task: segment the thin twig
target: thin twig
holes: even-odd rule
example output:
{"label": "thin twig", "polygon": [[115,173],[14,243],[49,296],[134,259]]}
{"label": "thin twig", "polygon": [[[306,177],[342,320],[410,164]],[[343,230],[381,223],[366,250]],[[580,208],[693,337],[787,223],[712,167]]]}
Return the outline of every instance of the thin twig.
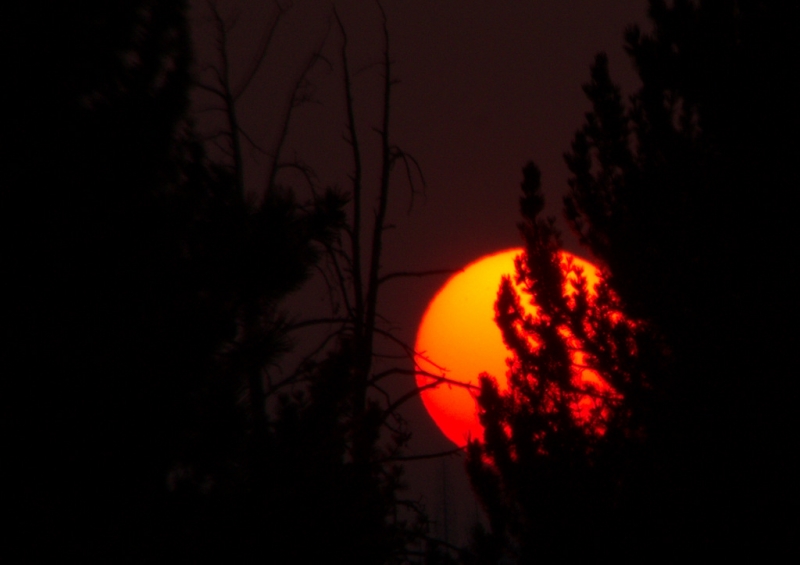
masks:
{"label": "thin twig", "polygon": [[438,269],[440,270],[416,271],[408,271],[394,272],[383,276],[378,280],[378,284],[382,284],[390,280],[397,278],[412,278],[410,277],[418,278],[435,275],[448,275],[463,272],[463,269]]}

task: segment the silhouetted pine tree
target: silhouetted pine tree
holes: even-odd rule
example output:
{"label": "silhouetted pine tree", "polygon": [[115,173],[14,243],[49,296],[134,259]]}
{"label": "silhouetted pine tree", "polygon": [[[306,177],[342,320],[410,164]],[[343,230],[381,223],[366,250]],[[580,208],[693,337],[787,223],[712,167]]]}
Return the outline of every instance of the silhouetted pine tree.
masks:
{"label": "silhouetted pine tree", "polygon": [[[275,191],[253,209],[226,168],[209,165],[187,119],[190,52],[183,2],[91,2],[69,7],[56,3],[38,14],[46,40],[27,38],[23,44],[34,56],[19,76],[29,78],[11,129],[15,143],[10,166],[14,225],[19,243],[11,252],[13,359],[16,408],[8,429],[15,446],[12,468],[21,476],[19,526],[33,538],[18,554],[32,559],[54,555],[94,560],[132,562],[178,556],[206,561],[233,549],[222,542],[203,557],[203,536],[229,541],[240,538],[226,535],[225,517],[213,512],[217,496],[195,496],[215,488],[233,465],[243,469],[242,442],[253,425],[238,407],[243,363],[263,366],[284,349],[285,335],[276,302],[303,282],[317,257],[313,241],[327,241],[341,216],[342,199],[330,192],[308,207],[298,205],[289,191]],[[258,319],[256,336],[248,336],[245,352],[238,341],[244,311]],[[228,510],[242,499],[226,495],[218,510]]]}
{"label": "silhouetted pine tree", "polygon": [[[389,60],[386,50],[386,119],[383,124],[381,193],[369,260],[362,257],[359,220],[353,220],[350,262],[339,271],[342,291],[354,299],[327,357],[308,363],[287,382],[270,382],[265,369],[291,346],[278,302],[304,282],[323,249],[339,260],[346,255],[336,233],[343,226],[344,197],[332,190],[320,190],[313,202],[301,203],[271,175],[267,190],[254,202],[245,199],[239,125],[227,78],[212,87],[224,95],[232,162],[210,164],[187,116],[190,54],[184,3],[150,0],[66,6],[56,3],[43,14],[48,42],[26,42],[37,64],[20,72],[30,93],[11,129],[18,142],[10,165],[18,246],[11,259],[16,301],[12,309],[13,343],[19,417],[10,418],[21,503],[18,525],[34,540],[11,555],[18,560],[58,557],[92,561],[301,562],[334,558],[359,563],[392,563],[408,560],[409,544],[424,533],[416,509],[404,514],[398,453],[409,437],[395,411],[398,405],[378,402],[367,392],[393,371],[378,373],[372,367],[379,288],[386,280],[379,267],[392,164],[408,157],[388,142]],[[359,218],[361,204],[359,171],[353,198]],[[359,151],[348,92],[353,152]]]}
{"label": "silhouetted pine tree", "polygon": [[[798,3],[655,1],[650,1],[651,34],[629,29],[626,47],[643,83],[627,105],[610,79],[605,56],[597,57],[586,92],[593,105],[566,158],[571,174],[566,218],[595,256],[608,267],[609,284],[618,294],[624,315],[636,321],[636,353],[629,374],[643,376],[633,390],[620,387],[619,421],[611,421],[602,438],[574,430],[567,419],[540,437],[562,439],[565,450],[539,449],[531,463],[524,459],[516,438],[531,436],[523,422],[550,417],[519,379],[525,349],[510,341],[517,355],[511,370],[512,393],[502,397],[486,382],[480,399],[487,428],[485,443],[472,445],[471,472],[491,520],[495,547],[513,549],[523,562],[535,557],[553,560],[575,551],[590,555],[612,551],[622,558],[636,558],[637,550],[670,559],[689,554],[709,556],[778,554],[789,547],[791,483],[796,468],[791,456],[794,395],[787,380],[797,346],[797,297],[787,273],[797,270],[797,233],[786,202],[797,183],[798,140],[786,133],[797,129],[796,47]],[[547,224],[535,219],[540,206],[527,207],[523,198],[527,255],[519,274],[546,311],[563,309],[549,240],[529,233],[547,234]],[[540,383],[564,371],[565,355],[554,355],[570,343],[554,335],[534,357],[534,381]],[[498,322],[507,337],[511,326],[503,314],[516,311],[506,283],[498,299]],[[617,366],[600,364],[597,372],[616,384]],[[545,337],[539,325],[523,328],[522,336]],[[614,343],[615,333],[604,330],[597,335],[600,342]]]}
{"label": "silhouetted pine tree", "polygon": [[[641,369],[639,327],[623,315],[618,297],[603,282],[591,291],[580,269],[558,256],[560,242],[552,221],[538,218],[544,205],[540,190],[538,169],[531,163],[525,168],[521,206],[525,221],[520,227],[526,242],[525,252],[517,261],[517,279],[524,284],[525,294],[518,295],[508,277],[502,282],[496,305],[496,318],[505,342],[514,354],[508,371],[509,391],[501,394],[490,376],[481,376],[480,419],[485,428],[484,439],[470,443],[466,465],[474,487],[489,517],[491,532],[476,531],[473,548],[465,554],[464,561],[477,563],[555,561],[577,559],[613,553],[630,542],[634,534],[619,513],[627,493],[621,492],[619,483],[639,458],[641,425],[634,407],[648,395],[647,383]],[[527,315],[522,301],[537,303],[537,318]],[[581,380],[584,370],[605,382]]]}
{"label": "silhouetted pine tree", "polygon": [[650,2],[654,31],[647,35],[634,28],[627,33],[627,47],[643,85],[626,107],[609,78],[604,58],[598,58],[586,91],[594,105],[567,158],[572,175],[570,196],[566,199],[567,217],[593,253],[609,266],[615,286],[633,316],[646,318],[663,337],[670,350],[668,368],[650,372],[654,387],[662,396],[647,427],[658,473],[656,489],[662,496],[659,510],[668,522],[660,525],[676,552],[692,550],[708,554],[774,551],[789,543],[790,527],[783,519],[791,477],[789,452],[793,396],[786,387],[798,334],[792,327],[799,301],[785,273],[797,269],[797,232],[784,204],[799,181],[796,164],[800,151],[797,139],[785,133],[798,128],[797,86],[791,75],[796,63],[799,3],[677,1],[671,4]]}
{"label": "silhouetted pine tree", "polygon": [[[380,176],[378,180],[374,221],[369,226],[362,216],[366,183],[362,176],[363,147],[359,142],[347,55],[347,33],[340,20],[342,72],[348,121],[348,138],[353,154],[352,190],[347,223],[343,231],[347,239],[333,238],[327,248],[330,272],[330,290],[343,305],[342,312],[333,312],[338,326],[330,336],[332,345],[322,360],[312,359],[301,367],[291,392],[277,395],[278,411],[269,416],[266,439],[270,460],[263,468],[269,478],[259,496],[264,496],[263,525],[255,542],[282,552],[279,561],[288,563],[329,560],[331,556],[346,562],[370,564],[407,563],[418,550],[426,534],[425,516],[413,501],[402,500],[402,453],[411,435],[396,409],[416,393],[416,389],[399,398],[391,398],[384,390],[382,381],[398,374],[414,374],[407,368],[376,366],[376,344],[387,337],[390,345],[398,347],[397,340],[381,326],[379,307],[385,283],[394,278],[420,275],[412,272],[384,274],[381,268],[383,237],[387,224],[391,172],[398,160],[411,167],[417,163],[390,141],[390,95],[393,81],[384,14],[383,91],[383,117],[380,127]],[[400,345],[401,351],[412,358],[412,347]]]}

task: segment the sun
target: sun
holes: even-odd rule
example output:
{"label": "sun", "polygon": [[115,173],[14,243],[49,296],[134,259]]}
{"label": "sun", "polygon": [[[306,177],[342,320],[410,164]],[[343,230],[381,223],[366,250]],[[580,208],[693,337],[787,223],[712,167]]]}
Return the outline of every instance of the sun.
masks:
{"label": "sun", "polygon": [[[482,257],[471,263],[460,272],[450,278],[431,301],[420,324],[415,345],[416,381],[423,402],[428,412],[445,436],[457,445],[463,445],[471,438],[483,438],[483,430],[477,416],[476,396],[479,373],[486,372],[496,379],[501,392],[507,389],[506,360],[512,355],[503,342],[501,333],[494,320],[495,313],[494,306],[502,277],[509,274],[514,281],[514,259],[524,251],[520,248],[513,248]],[[583,269],[591,296],[600,278],[597,268],[590,263],[562,250],[560,254],[564,269],[570,262]],[[598,376],[586,374],[580,378],[595,381]],[[535,306],[529,306],[528,312],[535,315]]]}

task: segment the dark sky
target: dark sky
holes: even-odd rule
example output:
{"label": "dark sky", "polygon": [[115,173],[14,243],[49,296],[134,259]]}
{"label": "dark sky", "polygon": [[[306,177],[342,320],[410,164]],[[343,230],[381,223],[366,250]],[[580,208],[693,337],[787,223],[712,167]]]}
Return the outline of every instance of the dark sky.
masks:
{"label": "dark sky", "polygon": [[[540,166],[550,214],[561,218],[560,201],[567,188],[567,170],[562,157],[589,106],[580,86],[588,80],[590,64],[598,51],[608,52],[612,76],[628,95],[636,88],[635,75],[622,48],[624,27],[635,22],[646,28],[645,0],[385,0],[394,77],[400,81],[392,91],[391,138],[420,162],[427,184],[423,195],[417,195],[409,215],[410,190],[402,170],[395,171],[390,222],[397,226],[387,233],[383,265],[387,271],[459,268],[482,255],[519,244],[517,206],[522,166],[531,158]],[[333,23],[331,2],[299,1],[287,5],[266,59],[237,106],[243,126],[252,139],[267,152],[273,151],[291,87],[311,53],[318,48],[330,63],[321,62],[308,74],[313,101],[294,109],[283,156],[310,164],[323,185],[335,184],[347,189],[352,160],[343,139],[346,125],[340,56],[341,35]],[[349,67],[357,73],[353,80],[361,139],[365,150],[365,183],[374,188],[378,178],[378,136],[371,129],[380,125],[382,32],[380,11],[372,1],[348,0],[334,3],[348,32]],[[423,496],[443,536],[442,489],[443,473],[447,473],[449,538],[457,542],[476,515],[459,459],[407,465],[413,496]],[[276,12],[273,4],[255,0],[220,2],[230,30],[233,83],[245,75]],[[388,289],[380,308],[398,338],[413,344],[416,327],[427,304],[443,281],[442,277],[398,283]],[[416,400],[404,411],[414,435],[411,446],[415,454],[451,448]],[[214,36],[204,2],[193,1],[192,20],[200,75],[209,81],[212,75],[201,70],[214,58]],[[325,289],[317,280],[289,303],[298,317],[326,312]],[[251,149],[246,171],[248,189],[255,197],[266,182],[265,158]],[[214,128],[214,110],[198,113],[199,125],[210,133]],[[280,179],[304,194],[303,180],[287,174]],[[413,385],[411,377],[393,384],[397,393]],[[196,109],[209,109],[213,102],[198,95]],[[310,346],[313,336],[298,337],[298,349]],[[566,246],[581,253],[567,233]],[[364,207],[368,213],[374,205],[368,197]]]}

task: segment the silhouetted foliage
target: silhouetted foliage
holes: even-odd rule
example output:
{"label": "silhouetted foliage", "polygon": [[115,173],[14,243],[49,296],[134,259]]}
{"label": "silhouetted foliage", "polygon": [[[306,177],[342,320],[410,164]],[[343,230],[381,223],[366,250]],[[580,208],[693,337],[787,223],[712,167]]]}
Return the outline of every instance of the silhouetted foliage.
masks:
{"label": "silhouetted foliage", "polygon": [[331,557],[357,563],[405,563],[425,545],[427,526],[425,514],[414,502],[399,497],[403,489],[401,455],[411,435],[397,409],[417,392],[393,399],[383,388],[385,378],[413,373],[407,368],[376,366],[376,343],[389,343],[411,359],[412,349],[398,340],[382,327],[378,308],[383,286],[389,279],[417,273],[383,274],[381,267],[383,237],[387,224],[391,172],[398,161],[416,165],[412,158],[390,142],[389,117],[392,77],[385,14],[382,14],[385,44],[381,64],[383,72],[383,114],[380,129],[380,175],[376,188],[375,221],[368,227],[362,216],[365,187],[361,168],[363,148],[358,139],[347,54],[347,32],[335,13],[341,35],[341,61],[347,113],[347,138],[353,155],[352,189],[347,222],[342,231],[347,238],[333,237],[326,246],[330,289],[341,303],[345,312],[334,312],[337,327],[330,336],[332,344],[322,362],[312,358],[301,367],[291,394],[278,395],[279,408],[269,441],[273,458],[269,472],[280,472],[279,488],[271,490],[265,507],[271,509],[269,539],[287,552],[286,562],[321,561]]}
{"label": "silhouetted foliage", "polygon": [[[531,399],[519,375],[533,374],[536,384],[555,379],[567,360],[557,347],[569,346],[569,340],[547,337],[540,324],[523,328],[522,336],[543,340],[528,374],[524,348],[514,341],[515,306],[505,283],[498,298],[498,322],[516,355],[510,372],[512,392],[499,396],[487,380],[480,399],[487,430],[484,443],[471,446],[471,474],[492,522],[492,536],[511,536],[517,545],[500,545],[523,560],[554,560],[573,552],[589,555],[612,552],[621,558],[634,558],[637,551],[651,551],[669,560],[685,555],[779,554],[790,546],[791,525],[787,517],[793,472],[791,411],[797,396],[788,393],[792,353],[797,347],[797,295],[786,273],[796,270],[796,230],[786,205],[791,189],[798,185],[796,136],[785,134],[798,128],[797,87],[794,80],[798,3],[650,1],[651,34],[630,28],[625,44],[643,84],[627,104],[609,77],[606,56],[597,56],[585,92],[593,104],[566,157],[571,174],[566,218],[597,259],[604,264],[625,316],[636,321],[636,355],[629,360],[630,389],[618,364],[597,356],[598,371],[622,395],[604,436],[581,433],[566,419],[547,433],[567,449],[536,449],[543,441],[530,439],[529,419],[550,417],[537,398]],[[527,254],[518,274],[547,314],[557,320],[564,307],[551,252],[556,246],[539,214],[532,169],[527,168],[522,206]],[[614,343],[618,335],[606,327],[597,334],[599,348]],[[537,457],[525,460],[519,436]],[[591,307],[579,313],[579,319],[592,320]]]}
{"label": "silhouetted foliage", "polygon": [[[25,123],[26,113],[14,117],[12,130],[16,143],[10,176],[19,245],[11,255],[14,299],[11,320],[19,413],[9,428],[19,454],[11,462],[21,477],[19,525],[34,542],[10,555],[17,560],[42,560],[56,556],[90,561],[131,562],[175,560],[186,562],[318,562],[333,557],[355,563],[394,563],[408,560],[410,545],[425,537],[425,518],[413,502],[400,500],[402,470],[398,457],[410,434],[395,410],[403,401],[377,401],[370,392],[395,370],[373,369],[373,341],[383,331],[377,321],[378,289],[385,281],[379,267],[391,170],[396,161],[412,159],[389,143],[388,122],[390,76],[388,49],[384,52],[386,116],[381,131],[382,167],[378,218],[372,231],[370,258],[362,258],[358,220],[345,225],[346,196],[333,189],[319,189],[309,202],[302,202],[271,173],[263,194],[246,199],[237,109],[226,71],[210,89],[223,95],[230,160],[210,163],[188,117],[191,55],[183,1],[134,0],[54,6],[47,16],[47,42],[30,46],[39,65],[20,76],[30,76],[31,98],[20,105],[37,111],[39,119]],[[280,300],[300,287],[324,256],[332,261],[350,308],[331,337],[332,346],[281,381],[272,381],[268,368],[291,348],[291,323],[280,310]],[[360,159],[349,93],[348,106],[354,155]],[[361,195],[357,177],[351,202],[360,218]],[[352,244],[346,252],[339,233],[345,228]],[[216,12],[225,57],[225,24]],[[277,150],[272,169],[283,165]]]}
{"label": "silhouetted foliage", "polygon": [[[343,41],[341,55],[350,143],[354,157],[352,193],[346,205],[352,215],[346,219],[341,194],[328,189],[304,218],[315,231],[309,235],[324,248],[330,290],[345,306],[345,313],[335,311],[323,320],[300,322],[298,326],[321,324],[334,327],[317,354],[304,359],[296,371],[276,382],[265,369],[273,351],[292,324],[273,324],[275,301],[291,289],[277,286],[279,268],[309,265],[315,258],[307,247],[309,240],[286,241],[281,213],[255,223],[253,234],[277,255],[268,265],[253,255],[236,262],[246,270],[241,289],[244,294],[237,306],[237,336],[223,352],[221,366],[225,382],[237,384],[216,398],[209,396],[205,401],[229,412],[227,421],[234,424],[223,453],[215,452],[209,460],[187,458],[181,479],[185,497],[184,515],[196,519],[184,544],[200,560],[233,558],[246,561],[259,560],[272,553],[278,562],[317,562],[331,557],[355,563],[406,563],[412,544],[425,538],[425,516],[412,502],[400,499],[402,469],[398,458],[410,435],[396,409],[403,401],[376,400],[373,391],[384,392],[378,382],[400,370],[374,368],[374,343],[379,336],[393,337],[380,328],[378,309],[379,287],[385,282],[380,267],[391,171],[396,161],[411,159],[390,143],[388,114],[392,80],[387,42],[382,63],[384,74],[384,114],[380,132],[381,174],[377,188],[377,212],[367,246],[363,243],[361,153],[356,131],[344,26],[338,22]],[[227,119],[223,135],[229,140],[227,169],[234,184],[243,192],[242,126],[227,64],[230,29],[215,6],[211,7],[217,27],[221,64],[215,84],[202,86],[217,96]],[[258,198],[263,211],[283,210],[277,171],[284,167],[306,170],[301,162],[282,162],[280,153],[290,116],[284,115],[282,136],[271,161],[266,193]],[[266,44],[285,10],[278,5],[276,20],[267,32]],[[315,52],[307,63],[306,73],[320,55]],[[243,403],[233,396],[238,391],[245,392]]]}
{"label": "silhouetted foliage", "polygon": [[[604,282],[591,289],[580,267],[559,257],[560,242],[552,220],[537,219],[544,205],[539,184],[539,170],[531,163],[525,168],[521,206],[525,221],[520,227],[526,242],[526,251],[517,261],[517,280],[524,285],[525,294],[519,296],[508,278],[503,279],[496,304],[496,320],[513,355],[508,371],[509,391],[501,394],[490,375],[481,376],[480,417],[485,430],[483,439],[469,444],[467,467],[474,488],[487,513],[492,531],[477,532],[467,562],[496,562],[505,559],[521,562],[568,560],[615,553],[631,534],[618,514],[624,496],[618,482],[630,468],[639,449],[642,425],[633,406],[646,400],[649,388],[640,364],[642,326],[624,317],[619,300]],[[526,313],[521,302],[528,299],[538,305],[536,318]]]}
{"label": "silhouetted foliage", "polygon": [[[16,298],[11,317],[21,414],[13,423],[24,502],[20,525],[38,539],[25,550],[31,558],[55,555],[114,561],[138,561],[192,554],[209,545],[200,541],[213,535],[224,552],[232,549],[223,543],[245,533],[226,535],[225,518],[196,505],[213,506],[215,497],[179,503],[187,482],[206,492],[250,451],[242,444],[253,424],[237,406],[246,367],[267,365],[287,346],[276,302],[303,282],[319,256],[313,243],[329,241],[342,216],[343,199],[330,191],[308,206],[300,206],[289,191],[272,191],[256,209],[248,203],[228,168],[209,164],[187,118],[190,54],[183,2],[140,1],[54,6],[48,41],[36,46],[40,74],[29,85],[39,118],[13,128],[17,143],[11,175],[20,244],[11,256]],[[246,315],[259,319],[244,340],[241,330]]]}

